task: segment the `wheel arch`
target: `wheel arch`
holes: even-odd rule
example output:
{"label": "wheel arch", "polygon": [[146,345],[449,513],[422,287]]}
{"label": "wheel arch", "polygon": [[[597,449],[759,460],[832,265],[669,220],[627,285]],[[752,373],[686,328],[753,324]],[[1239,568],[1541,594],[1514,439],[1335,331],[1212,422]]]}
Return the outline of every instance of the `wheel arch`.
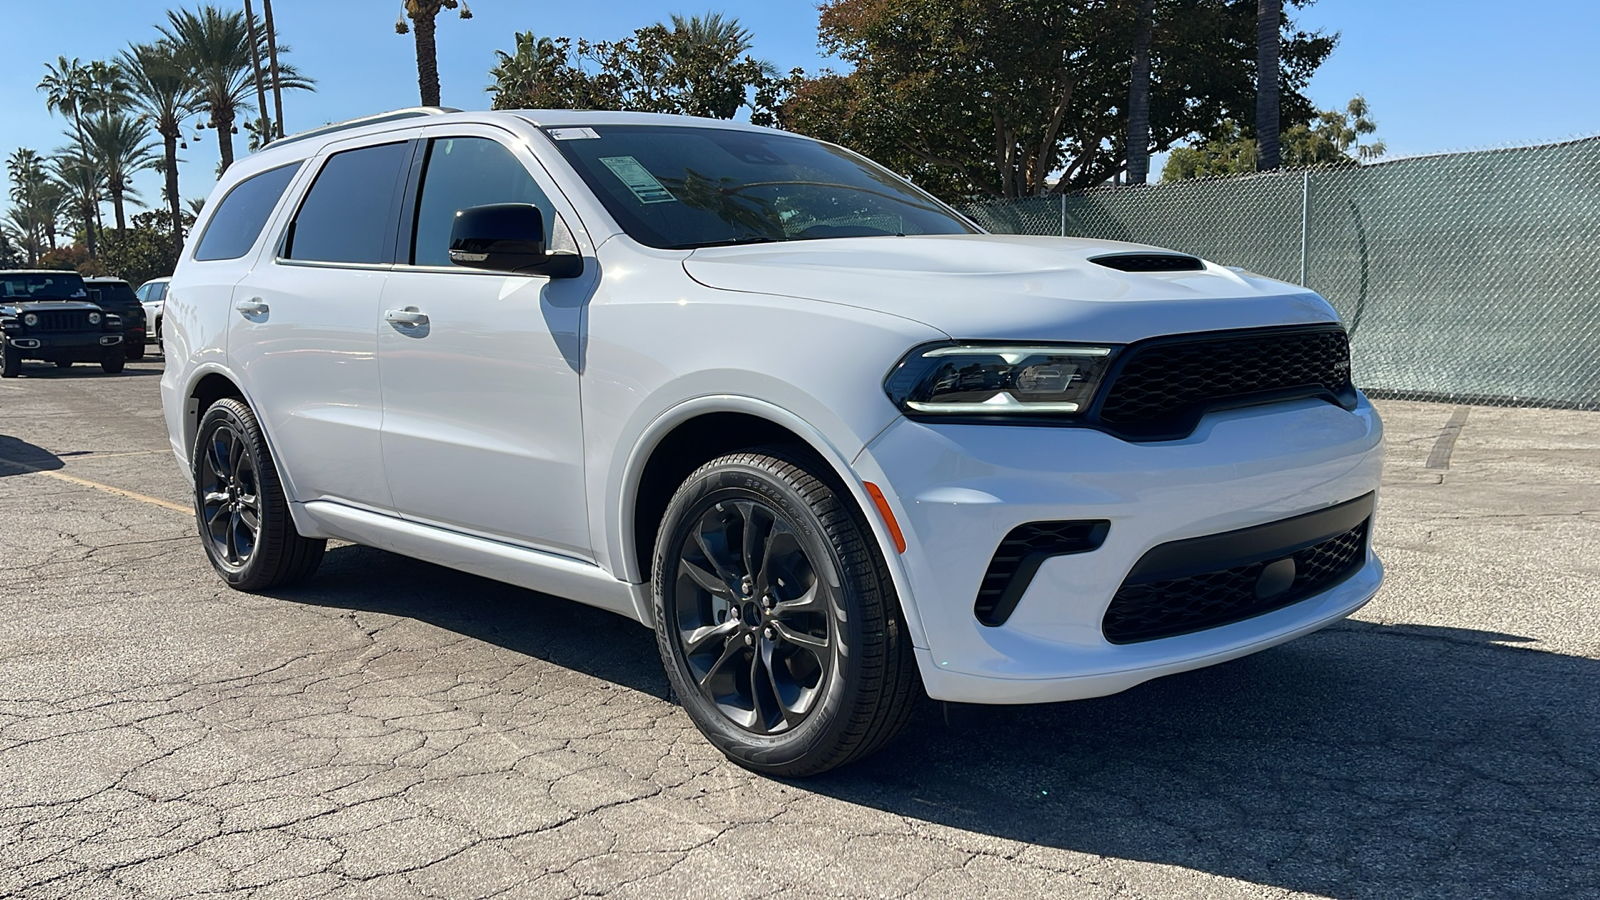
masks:
{"label": "wheel arch", "polygon": [[277,474],[285,492],[296,527],[306,536],[315,536],[313,524],[303,519],[295,499],[298,495],[294,490],[292,474],[285,467],[279,454],[268,422],[248,393],[232,372],[219,365],[211,364],[196,369],[190,376],[184,393],[182,417],[184,462],[186,470],[192,468],[193,461],[190,457],[200,422],[208,408],[219,400],[226,398],[238,399],[254,412],[273,459]]}
{"label": "wheel arch", "polygon": [[614,557],[624,580],[641,584],[649,583],[657,533],[667,505],[684,479],[703,463],[738,450],[773,444],[790,444],[822,466],[819,475],[830,476],[831,486],[851,499],[869,527],[891,575],[902,612],[915,646],[925,646],[922,628],[894,539],[846,454],[801,417],[772,403],[747,397],[717,396],[688,400],[658,417],[643,431],[624,468],[616,525],[620,552]]}

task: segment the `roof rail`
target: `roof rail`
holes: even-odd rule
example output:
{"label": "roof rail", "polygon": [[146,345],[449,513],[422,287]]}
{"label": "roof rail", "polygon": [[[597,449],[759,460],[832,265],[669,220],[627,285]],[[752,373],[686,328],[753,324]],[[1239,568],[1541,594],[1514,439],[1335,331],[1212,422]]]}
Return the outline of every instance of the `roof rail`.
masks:
{"label": "roof rail", "polygon": [[415,107],[386,112],[330,124],[294,134],[268,142],[263,149],[282,145],[340,131],[412,118],[460,112],[459,109],[447,107]]}

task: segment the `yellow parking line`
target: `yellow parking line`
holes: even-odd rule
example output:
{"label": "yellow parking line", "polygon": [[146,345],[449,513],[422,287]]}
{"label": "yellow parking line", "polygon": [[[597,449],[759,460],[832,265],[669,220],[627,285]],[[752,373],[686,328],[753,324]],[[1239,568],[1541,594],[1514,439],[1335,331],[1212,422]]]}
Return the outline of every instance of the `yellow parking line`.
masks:
{"label": "yellow parking line", "polygon": [[192,508],[158,498],[73,476],[62,472],[42,469],[35,466],[0,458],[0,463],[20,469],[26,472],[47,476],[65,482],[113,494],[157,506],[187,515],[193,512]]}

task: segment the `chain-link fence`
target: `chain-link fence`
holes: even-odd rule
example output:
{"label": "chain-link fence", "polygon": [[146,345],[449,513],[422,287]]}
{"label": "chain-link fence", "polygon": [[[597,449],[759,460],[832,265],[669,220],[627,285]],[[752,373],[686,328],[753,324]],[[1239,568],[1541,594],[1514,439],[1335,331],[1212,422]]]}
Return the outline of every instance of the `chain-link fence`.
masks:
{"label": "chain-link fence", "polygon": [[1543,405],[1600,410],[1600,136],[1547,146],[1411,158],[1360,167],[1288,172],[1141,186],[1110,187],[1061,196],[975,205],[965,211],[991,231],[1126,240],[1163,246],[1316,289],[1336,307],[1351,332],[1355,380],[1372,395],[1504,405]]}

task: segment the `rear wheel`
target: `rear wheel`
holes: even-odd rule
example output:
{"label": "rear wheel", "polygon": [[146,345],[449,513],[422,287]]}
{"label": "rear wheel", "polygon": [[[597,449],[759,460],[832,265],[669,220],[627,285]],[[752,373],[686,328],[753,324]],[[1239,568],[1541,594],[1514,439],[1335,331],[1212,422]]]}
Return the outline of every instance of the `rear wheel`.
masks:
{"label": "rear wheel", "polygon": [[70,368],[73,364],[73,360],[56,360],[54,364],[57,368],[63,369]]}
{"label": "rear wheel", "polygon": [[911,649],[882,556],[857,508],[809,471],[801,457],[778,448],[738,453],[708,463],[690,476],[671,501],[658,538],[653,579],[654,614],[658,648],[674,690],[699,730],[736,764],[781,777],[823,772],[875,752],[901,729],[909,717],[917,681]]}
{"label": "rear wheel", "polygon": [[325,540],[304,538],[298,533],[289,515],[288,504],[267,445],[253,412],[241,401],[229,398],[217,401],[204,413],[192,454],[197,525],[209,559],[222,580],[237,590],[256,592],[290,584],[308,578],[319,565],[326,546]]}
{"label": "rear wheel", "polygon": [[[117,374],[123,371],[126,359],[124,349],[119,343],[106,351],[102,356],[100,364],[103,371],[108,374]],[[63,366],[71,363],[57,363]]]}
{"label": "rear wheel", "polygon": [[0,377],[9,378],[19,377],[22,359],[16,350],[7,346],[7,342],[3,335],[0,335]]}

